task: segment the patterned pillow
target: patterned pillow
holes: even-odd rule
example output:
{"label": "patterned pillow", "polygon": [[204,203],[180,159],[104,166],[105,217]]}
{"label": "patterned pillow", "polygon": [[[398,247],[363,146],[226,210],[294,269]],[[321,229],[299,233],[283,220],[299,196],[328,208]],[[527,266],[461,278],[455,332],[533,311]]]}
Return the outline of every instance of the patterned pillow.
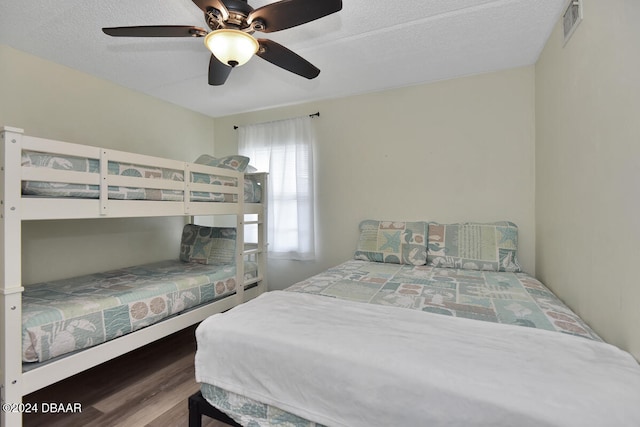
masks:
{"label": "patterned pillow", "polygon": [[520,272],[521,268],[517,259],[517,246],[518,230],[515,224],[505,221],[493,223],[472,223],[444,224],[430,223],[428,230],[428,241],[427,264],[431,266],[477,270]]}
{"label": "patterned pillow", "polygon": [[204,155],[199,156],[194,163],[223,168],[235,170],[239,172],[245,172],[246,169],[250,160],[248,157],[239,155],[232,155],[220,158],[216,158],[206,154],[202,154]]}
{"label": "patterned pillow", "polygon": [[180,260],[184,262],[195,262],[205,264],[231,264],[235,263],[236,238],[236,228],[209,227],[187,224],[183,230],[180,251]]}
{"label": "patterned pillow", "polygon": [[427,222],[402,222],[365,220],[360,223],[360,234],[354,258],[356,259],[388,263],[422,265],[426,263]]}

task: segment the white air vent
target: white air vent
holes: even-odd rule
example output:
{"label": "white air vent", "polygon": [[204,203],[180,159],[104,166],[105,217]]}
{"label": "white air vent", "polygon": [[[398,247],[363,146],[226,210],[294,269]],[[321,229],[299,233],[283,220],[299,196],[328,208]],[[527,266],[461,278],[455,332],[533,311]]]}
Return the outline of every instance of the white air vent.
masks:
{"label": "white air vent", "polygon": [[564,43],[565,45],[572,35],[583,18],[582,0],[572,0],[565,11],[563,17]]}

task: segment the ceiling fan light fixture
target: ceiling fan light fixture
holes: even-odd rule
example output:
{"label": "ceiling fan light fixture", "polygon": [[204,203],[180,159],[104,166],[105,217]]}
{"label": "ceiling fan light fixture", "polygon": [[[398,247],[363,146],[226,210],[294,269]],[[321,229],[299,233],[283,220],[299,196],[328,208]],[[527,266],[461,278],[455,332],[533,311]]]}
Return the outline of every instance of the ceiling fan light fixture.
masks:
{"label": "ceiling fan light fixture", "polygon": [[204,38],[204,42],[207,47],[220,62],[233,67],[245,64],[258,51],[259,45],[256,39],[249,34],[239,30],[231,29],[220,29],[211,32]]}

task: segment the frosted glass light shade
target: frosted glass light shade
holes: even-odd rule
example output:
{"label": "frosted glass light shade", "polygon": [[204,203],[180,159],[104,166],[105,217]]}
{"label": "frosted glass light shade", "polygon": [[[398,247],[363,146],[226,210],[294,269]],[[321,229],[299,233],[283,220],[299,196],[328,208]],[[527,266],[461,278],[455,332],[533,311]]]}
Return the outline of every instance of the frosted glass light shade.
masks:
{"label": "frosted glass light shade", "polygon": [[256,39],[250,35],[239,30],[231,29],[220,29],[211,32],[205,37],[204,42],[207,47],[219,61],[232,67],[245,64],[257,52],[259,45]]}

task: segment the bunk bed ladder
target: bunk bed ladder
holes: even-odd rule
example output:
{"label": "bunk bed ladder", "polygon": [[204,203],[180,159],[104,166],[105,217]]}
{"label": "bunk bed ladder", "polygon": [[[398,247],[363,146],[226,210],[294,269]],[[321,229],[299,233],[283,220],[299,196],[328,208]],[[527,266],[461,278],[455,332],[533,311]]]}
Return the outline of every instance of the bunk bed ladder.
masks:
{"label": "bunk bed ladder", "polygon": [[243,256],[245,260],[250,260],[256,262],[257,266],[257,272],[256,277],[243,280],[245,287],[255,284],[259,287],[258,294],[267,291],[266,271],[267,265],[267,209],[268,205],[267,200],[267,185],[268,173],[257,173],[256,176],[262,190],[263,197],[261,201],[260,208],[255,215],[256,219],[247,220],[245,215],[244,227],[253,226],[257,227],[257,243],[244,243],[243,248]]}
{"label": "bunk bed ladder", "polygon": [[[262,284],[265,280],[265,276],[264,272],[266,267],[266,245],[264,242],[264,238],[259,238],[258,243],[251,243],[245,244],[245,248],[244,252],[245,256],[257,263],[258,272],[256,276],[257,277],[246,279],[243,285],[248,286],[255,283]],[[253,221],[246,221],[245,226],[255,225],[258,229],[258,235],[261,236],[266,233],[263,231],[265,228],[264,220],[260,219]]]}
{"label": "bunk bed ladder", "polygon": [[[267,227],[268,205],[267,195],[268,173],[256,173],[252,175],[256,177],[262,192],[262,199],[257,210],[250,209],[251,213],[246,213],[244,201],[244,188],[239,191],[238,198],[243,201],[242,210],[245,214],[238,216],[237,231],[237,241],[241,242],[238,246],[238,258],[237,265],[242,266],[242,274],[238,271],[238,280],[240,292],[238,292],[238,302],[244,302],[251,298],[251,295],[256,295],[254,291],[248,296],[243,295],[245,287],[253,285],[257,286],[257,296],[267,290],[266,267],[267,269]],[[245,279],[244,274],[244,261],[249,260],[256,262],[257,266],[256,277]],[[248,243],[245,241],[246,231],[246,227],[257,226],[257,243]],[[247,215],[253,215],[256,219],[247,219]]]}

